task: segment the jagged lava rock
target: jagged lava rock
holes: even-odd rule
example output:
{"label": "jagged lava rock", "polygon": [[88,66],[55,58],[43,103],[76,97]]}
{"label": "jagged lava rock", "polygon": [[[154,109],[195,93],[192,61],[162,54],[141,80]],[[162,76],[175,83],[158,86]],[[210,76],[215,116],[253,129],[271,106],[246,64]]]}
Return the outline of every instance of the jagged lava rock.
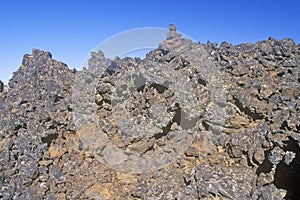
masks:
{"label": "jagged lava rock", "polygon": [[4,84],[0,79],[0,92],[2,92],[4,88]]}
{"label": "jagged lava rock", "polygon": [[[24,55],[22,66],[15,72],[6,89],[0,88],[0,199],[213,199],[300,199],[299,187],[300,183],[300,110],[300,45],[296,45],[292,39],[277,40],[272,38],[252,44],[248,43],[233,46],[225,41],[219,46],[215,43],[199,44],[187,39],[183,39],[172,25],[165,41],[160,44],[158,48],[148,53],[145,59],[133,58],[107,59],[101,51],[92,53],[88,68],[78,72],[71,70],[63,63],[52,59],[51,53],[33,49],[32,54]],[[190,89],[184,90],[185,83],[173,86],[159,79],[146,82],[142,76],[137,77],[139,87],[131,87],[137,83],[126,82],[126,77],[134,69],[138,70],[155,65],[163,70],[172,69],[186,81]],[[196,131],[190,146],[186,148],[185,143],[175,143],[171,138],[175,135],[187,135],[191,133],[191,126]],[[136,161],[136,154],[148,156],[145,165],[133,166],[130,161]],[[162,157],[153,161],[157,152],[170,153],[174,149],[180,153],[170,157]],[[126,98],[123,102],[112,101],[114,91]],[[128,154],[123,154],[105,146],[109,142]],[[124,171],[119,169],[118,164],[128,159],[127,166]],[[92,121],[100,126],[85,126],[80,129],[78,125],[85,125]],[[127,118],[122,111],[115,114],[113,109],[127,112]],[[129,124],[134,129],[122,128]],[[143,171],[148,166],[154,166],[148,171]],[[173,144],[182,144],[177,150]],[[131,160],[126,158],[132,151]],[[97,82],[91,81],[99,75]],[[162,74],[166,79],[169,72]],[[101,129],[101,136],[95,133]],[[142,170],[134,171],[139,166]]]}

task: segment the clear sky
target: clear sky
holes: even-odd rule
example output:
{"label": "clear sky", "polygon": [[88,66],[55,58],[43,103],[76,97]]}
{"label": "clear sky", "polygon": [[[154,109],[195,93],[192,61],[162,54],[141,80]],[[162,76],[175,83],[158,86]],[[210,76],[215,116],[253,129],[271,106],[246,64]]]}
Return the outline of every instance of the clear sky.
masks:
{"label": "clear sky", "polygon": [[153,0],[149,1],[135,0],[120,1],[112,0],[107,1],[93,0],[51,0],[47,1],[35,0],[20,1],[16,0],[0,0],[0,79],[7,83],[12,74],[21,64],[23,55],[31,52],[33,47],[52,52],[53,58],[65,62],[71,68],[78,68],[92,49],[93,49],[101,42],[115,34],[131,29],[145,27],[157,27],[168,28],[169,23],[174,23],[179,31],[202,43],[209,41],[220,43],[226,41],[235,44],[247,42],[254,42],[266,39],[270,36],[280,39],[291,36],[298,45],[300,41],[300,0],[294,0],[180,0]]}

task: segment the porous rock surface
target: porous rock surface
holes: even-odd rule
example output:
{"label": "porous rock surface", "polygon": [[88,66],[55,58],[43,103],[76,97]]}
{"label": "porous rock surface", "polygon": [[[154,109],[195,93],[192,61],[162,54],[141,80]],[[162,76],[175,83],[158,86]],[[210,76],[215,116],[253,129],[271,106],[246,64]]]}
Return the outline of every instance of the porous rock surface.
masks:
{"label": "porous rock surface", "polygon": [[24,55],[22,66],[17,70],[6,88],[0,83],[0,199],[7,199],[263,199],[300,199],[300,121],[300,45],[296,45],[292,39],[277,40],[273,38],[253,44],[247,43],[234,46],[225,42],[219,46],[214,43],[200,44],[184,38],[172,28],[164,41],[143,60],[138,58],[106,59],[101,51],[92,53],[89,62],[89,68],[81,71],[71,70],[63,63],[53,60],[50,53],[34,49],[31,55]]}

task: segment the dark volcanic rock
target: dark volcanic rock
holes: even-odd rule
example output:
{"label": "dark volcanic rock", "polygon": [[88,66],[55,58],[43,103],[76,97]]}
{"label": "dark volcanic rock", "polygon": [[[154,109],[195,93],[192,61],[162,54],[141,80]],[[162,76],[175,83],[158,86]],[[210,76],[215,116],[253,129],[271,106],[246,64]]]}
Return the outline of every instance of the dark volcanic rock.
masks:
{"label": "dark volcanic rock", "polygon": [[208,197],[221,196],[227,199],[250,199],[253,186],[255,185],[255,172],[253,169],[249,169],[234,167],[226,167],[219,165],[214,166],[206,165],[199,165],[196,171],[195,178],[197,182],[197,186],[199,198]]}
{"label": "dark volcanic rock", "polygon": [[0,92],[2,92],[4,88],[4,84],[0,79]]}
{"label": "dark volcanic rock", "polygon": [[145,59],[123,58],[107,59],[101,51],[92,53],[88,68],[78,72],[72,71],[63,63],[53,60],[50,53],[34,49],[31,55],[25,55],[21,66],[14,74],[7,87],[0,81],[0,199],[285,199],[300,199],[300,173],[300,98],[300,46],[295,44],[292,39],[277,40],[273,38],[253,44],[247,43],[234,46],[224,41],[219,47],[216,43],[199,44],[183,38],[176,31],[176,27],[172,25],[165,41],[160,44],[158,48],[148,53]]}
{"label": "dark volcanic rock", "polygon": [[34,48],[32,55],[25,55],[23,61],[22,65],[9,82],[10,87],[2,103],[4,107],[0,110],[1,120],[1,149],[0,153],[1,161],[0,165],[3,183],[1,194],[4,199],[16,198],[23,199],[27,199],[24,197],[39,197],[35,190],[39,190],[38,185],[43,184],[48,187],[46,182],[40,181],[41,176],[46,175],[39,173],[41,169],[39,162],[45,156],[44,154],[55,139],[63,134],[70,134],[75,132],[72,129],[69,111],[71,100],[70,96],[73,82],[73,75],[66,65],[51,59],[51,54],[35,49]]}

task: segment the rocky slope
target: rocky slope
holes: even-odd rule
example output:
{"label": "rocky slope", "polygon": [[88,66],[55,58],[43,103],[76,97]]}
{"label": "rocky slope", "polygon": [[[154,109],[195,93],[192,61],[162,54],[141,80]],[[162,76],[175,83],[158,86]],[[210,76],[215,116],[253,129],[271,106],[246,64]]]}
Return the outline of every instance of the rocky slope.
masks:
{"label": "rocky slope", "polygon": [[277,40],[273,38],[253,44],[248,43],[235,46],[224,42],[219,46],[213,43],[199,44],[183,38],[172,28],[163,42],[143,60],[136,58],[116,58],[112,60],[105,58],[102,52],[93,52],[89,61],[89,68],[81,71],[71,70],[63,63],[53,60],[50,53],[34,49],[31,55],[24,55],[22,65],[14,74],[7,87],[0,83],[0,199],[264,199],[300,199],[300,173],[300,45],[296,45],[291,39]]}

